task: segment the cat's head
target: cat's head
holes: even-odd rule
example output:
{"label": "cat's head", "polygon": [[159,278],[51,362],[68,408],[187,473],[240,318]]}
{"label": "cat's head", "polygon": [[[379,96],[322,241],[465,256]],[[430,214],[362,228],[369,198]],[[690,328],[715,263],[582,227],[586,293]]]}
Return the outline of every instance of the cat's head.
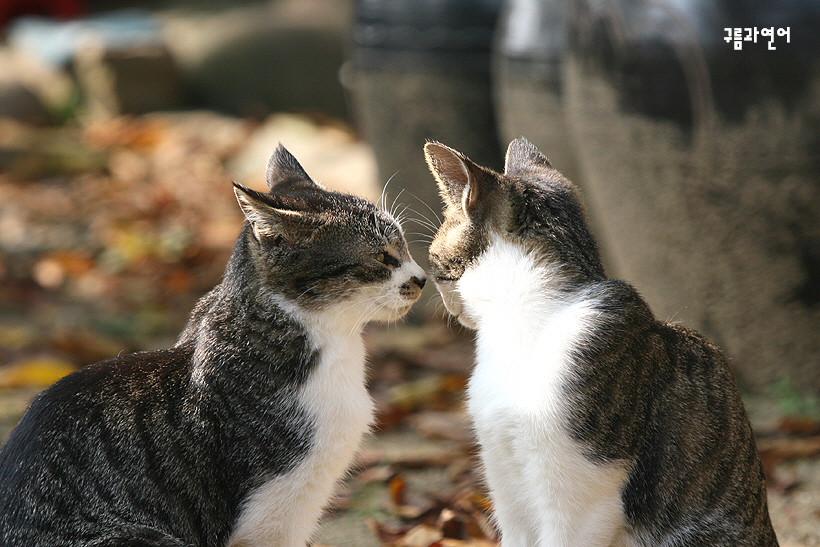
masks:
{"label": "cat's head", "polygon": [[365,199],[325,189],[311,179],[293,156],[280,144],[269,160],[267,171],[268,193],[261,193],[235,183],[235,194],[247,221],[239,240],[248,247],[259,289],[263,294],[285,305],[336,321],[363,324],[370,320],[394,320],[404,315],[419,296],[425,281],[424,271],[411,259],[401,226],[391,215]]}
{"label": "cat's head", "polygon": [[[424,149],[427,163],[437,182],[444,205],[444,220],[428,249],[431,273],[448,311],[468,327],[475,328],[475,323],[465,312],[459,292],[459,281],[467,270],[476,264],[493,240],[498,238],[516,243],[538,263],[549,267],[552,272],[557,272],[561,284],[567,288],[590,279],[604,278],[604,273],[595,241],[586,224],[582,207],[576,188],[556,170],[539,150],[523,137],[510,143],[506,156],[504,173],[500,174],[474,163],[463,154],[437,142],[428,142]],[[505,278],[493,282],[506,283]]]}

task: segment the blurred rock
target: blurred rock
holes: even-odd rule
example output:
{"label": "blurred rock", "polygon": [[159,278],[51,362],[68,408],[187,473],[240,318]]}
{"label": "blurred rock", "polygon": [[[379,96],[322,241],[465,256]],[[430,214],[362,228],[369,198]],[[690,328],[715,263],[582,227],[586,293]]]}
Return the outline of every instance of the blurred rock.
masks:
{"label": "blurred rock", "polygon": [[358,195],[374,201],[379,199],[380,193],[376,180],[376,164],[371,148],[354,136],[348,128],[342,125],[320,125],[303,116],[288,114],[275,114],[260,125],[228,166],[228,170],[235,180],[262,190],[266,189],[265,170],[268,159],[278,143],[283,144],[299,161],[309,175],[317,182],[332,189]]}
{"label": "blurred rock", "polygon": [[37,59],[34,55],[8,46],[0,47],[0,118],[10,118],[30,125],[47,125],[59,120],[61,112],[69,108],[72,101],[74,88],[70,78],[66,73]]}
{"label": "blurred rock", "polygon": [[274,112],[311,112],[339,118],[348,118],[348,113],[343,90],[338,77],[346,44],[352,1],[348,0],[273,0],[213,10],[189,9],[169,10],[161,14],[169,47],[180,64],[193,98],[199,105],[242,116],[263,118]]}
{"label": "blurred rock", "polygon": [[159,22],[153,15],[145,11],[132,9],[115,11],[71,21],[58,21],[35,17],[20,18],[10,27],[8,41],[14,48],[27,53],[56,68],[71,67],[83,92],[87,112],[94,116],[111,118],[123,113],[138,114],[180,107],[183,102],[182,80],[176,65],[164,43]]}
{"label": "blurred rock", "polygon": [[[599,217],[603,246],[609,249],[616,275],[634,283],[658,316],[696,328],[725,351],[744,391],[762,391],[784,376],[808,394],[820,391],[820,112],[817,90],[820,86],[820,14],[814,1],[763,3],[750,1],[680,2],[679,12],[659,10],[653,1],[620,1],[599,12],[600,1],[574,0],[573,13],[588,13],[571,21],[570,48],[564,71],[565,114],[575,141],[591,216]],[[725,41],[725,27],[767,27],[771,25],[791,27],[791,43],[778,40],[772,50],[764,43],[748,43],[739,51]]]}
{"label": "blurred rock", "polygon": [[91,47],[80,50],[73,61],[72,66],[82,92],[87,113],[96,118],[110,119],[122,114],[141,114],[178,108],[183,105],[185,96],[180,72],[168,49],[163,45],[146,45],[121,50]]}

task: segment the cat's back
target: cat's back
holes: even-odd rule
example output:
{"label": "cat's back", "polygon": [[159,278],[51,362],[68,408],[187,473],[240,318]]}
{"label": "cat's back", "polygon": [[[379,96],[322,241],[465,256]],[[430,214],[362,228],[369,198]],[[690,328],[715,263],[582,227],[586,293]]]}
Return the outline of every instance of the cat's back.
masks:
{"label": "cat's back", "polygon": [[617,460],[631,461],[630,471],[621,495],[626,523],[648,544],[658,544],[671,533],[699,545],[777,545],[768,514],[764,475],[750,426],[730,365],[723,352],[704,335],[683,326],[656,319],[635,290],[623,281],[606,281],[610,296],[599,301],[603,304],[600,326],[587,351],[582,353],[589,363],[588,374],[579,376],[575,389],[573,436],[591,449],[587,453],[598,462]]}
{"label": "cat's back", "polygon": [[161,493],[168,477],[153,476],[153,489],[131,483],[130,478],[149,468],[148,454],[160,454],[169,448],[169,442],[160,440],[161,433],[173,430],[170,424],[178,420],[182,402],[173,403],[173,395],[184,381],[191,354],[190,346],[183,346],[165,350],[136,353],[106,360],[86,367],[60,380],[36,397],[0,452],[0,544],[51,545],[75,541],[85,530],[90,533],[96,525],[95,519],[112,517],[111,525],[116,524],[116,507],[126,501],[139,506],[142,496],[155,496]]}
{"label": "cat's back", "polygon": [[170,392],[177,392],[189,371],[192,348],[189,344],[169,349],[136,353],[108,359],[83,368],[63,378],[36,396],[20,421],[0,451],[0,493],[14,468],[10,463],[21,457],[37,455],[43,443],[52,445],[52,451],[61,448],[57,439],[75,434],[86,428],[113,425],[115,420],[125,421],[137,411],[137,406],[146,406],[151,402],[168,401]]}
{"label": "cat's back", "polygon": [[648,389],[646,421],[636,449],[635,464],[623,494],[625,510],[636,528],[659,534],[659,523],[665,522],[667,530],[688,529],[687,536],[716,545],[777,545],[768,514],[765,481],[752,430],[729,364],[722,351],[701,334],[681,326],[658,321],[657,330],[662,350],[668,358],[657,371]]}

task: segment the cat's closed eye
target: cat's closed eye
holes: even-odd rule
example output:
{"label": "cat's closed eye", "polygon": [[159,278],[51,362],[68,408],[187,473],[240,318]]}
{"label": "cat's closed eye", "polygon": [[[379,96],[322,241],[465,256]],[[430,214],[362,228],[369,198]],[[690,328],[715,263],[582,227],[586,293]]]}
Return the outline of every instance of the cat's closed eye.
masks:
{"label": "cat's closed eye", "polygon": [[397,267],[400,265],[400,261],[396,258],[387,252],[379,252],[374,255],[374,258],[379,262],[389,267]]}

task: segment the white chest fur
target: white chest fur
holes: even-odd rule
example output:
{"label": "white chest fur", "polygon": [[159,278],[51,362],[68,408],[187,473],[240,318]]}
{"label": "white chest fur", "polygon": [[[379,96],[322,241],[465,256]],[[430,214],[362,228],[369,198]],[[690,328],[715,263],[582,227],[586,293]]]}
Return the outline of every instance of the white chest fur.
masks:
{"label": "white chest fur", "polygon": [[305,547],[313,532],[319,517],[339,478],[344,474],[353,458],[363,436],[369,429],[373,416],[372,401],[365,387],[365,353],[360,334],[320,333],[313,335],[315,347],[321,348],[321,360],[299,393],[300,402],[313,419],[315,430],[313,445],[303,460],[287,474],[276,477],[264,484],[249,496],[232,535],[228,542],[228,547]]}
{"label": "white chest fur", "polygon": [[571,351],[588,333],[597,311],[580,295],[558,297],[554,289],[555,273],[537,264],[517,245],[497,239],[476,264],[464,274],[458,285],[465,311],[477,325],[477,363],[468,388],[468,407],[476,429],[486,476],[492,495],[504,547],[529,546],[608,546],[622,544],[623,513],[619,494],[626,478],[624,466],[594,464],[584,457],[581,447],[566,433],[568,414],[560,386],[574,373]]}

